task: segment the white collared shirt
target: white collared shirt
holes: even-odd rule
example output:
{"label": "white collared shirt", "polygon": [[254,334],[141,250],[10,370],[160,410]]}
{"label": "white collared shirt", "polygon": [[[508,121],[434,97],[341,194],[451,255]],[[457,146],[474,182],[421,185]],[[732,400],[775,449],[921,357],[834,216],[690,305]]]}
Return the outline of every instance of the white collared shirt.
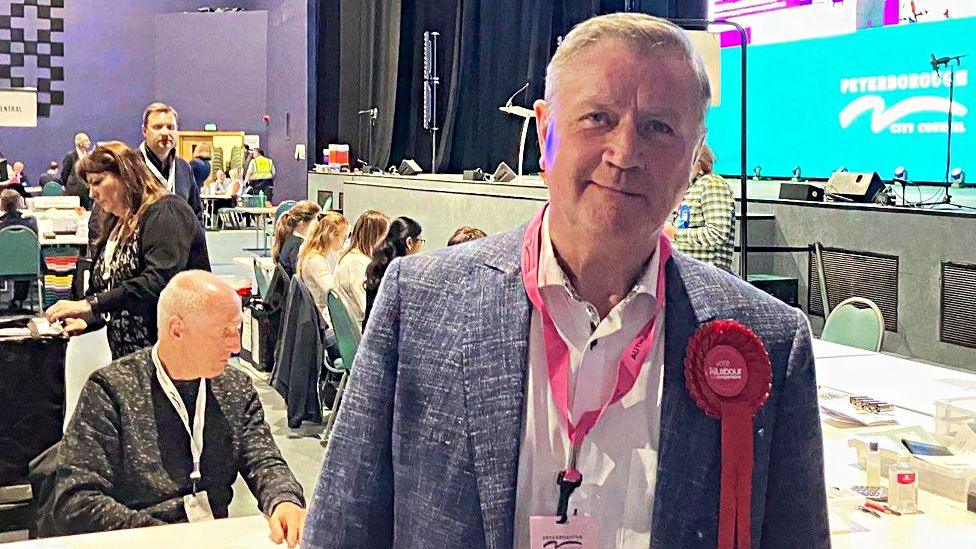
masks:
{"label": "white collared shirt", "polygon": [[[583,477],[583,484],[571,495],[569,512],[590,513],[599,521],[601,547],[649,547],[660,428],[660,404],[663,384],[664,322],[663,311],[656,330],[659,334],[631,391],[608,409],[586,437],[580,449],[577,466]],[[620,354],[655,313],[659,256],[656,251],[632,291],[601,320],[595,308],[577,295],[557,262],[549,235],[548,212],[543,219],[539,273],[540,292],[551,312],[556,328],[567,344],[570,352],[569,396],[574,423],[582,412],[599,407],[613,392]],[[549,387],[540,314],[533,308],[531,319],[525,417],[519,461],[516,501],[515,548],[529,548],[529,516],[555,514],[558,497],[556,474],[568,466],[569,448],[567,429],[555,405]]]}

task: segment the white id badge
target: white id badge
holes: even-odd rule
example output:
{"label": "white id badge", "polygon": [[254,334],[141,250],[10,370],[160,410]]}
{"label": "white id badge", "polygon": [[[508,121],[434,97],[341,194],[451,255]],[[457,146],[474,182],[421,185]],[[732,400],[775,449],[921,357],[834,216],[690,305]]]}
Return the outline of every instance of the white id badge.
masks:
{"label": "white id badge", "polygon": [[214,516],[209,501],[208,496],[206,491],[199,491],[194,494],[188,494],[183,497],[185,511],[189,522],[197,522],[214,520]]}
{"label": "white id badge", "polygon": [[557,524],[557,516],[530,516],[530,549],[544,549],[552,547],[571,547],[575,549],[599,549],[599,527],[596,519],[587,513],[578,515],[570,515],[566,524]]}

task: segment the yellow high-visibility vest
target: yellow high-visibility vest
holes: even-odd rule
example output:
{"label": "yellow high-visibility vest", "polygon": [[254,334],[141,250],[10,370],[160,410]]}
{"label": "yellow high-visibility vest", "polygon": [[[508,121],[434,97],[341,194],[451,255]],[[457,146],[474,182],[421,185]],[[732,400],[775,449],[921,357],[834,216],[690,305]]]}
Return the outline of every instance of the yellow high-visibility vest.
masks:
{"label": "yellow high-visibility vest", "polygon": [[272,163],[271,159],[261,156],[253,159],[254,171],[253,175],[251,177],[252,180],[259,180],[270,179],[273,177],[272,168]]}

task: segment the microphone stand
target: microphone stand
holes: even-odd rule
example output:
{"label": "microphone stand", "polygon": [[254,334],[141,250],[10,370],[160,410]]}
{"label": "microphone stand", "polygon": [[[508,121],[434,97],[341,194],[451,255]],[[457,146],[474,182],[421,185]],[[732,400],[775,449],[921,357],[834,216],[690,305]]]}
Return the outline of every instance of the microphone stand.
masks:
{"label": "microphone stand", "polygon": [[[368,122],[367,145],[365,157],[365,162],[360,162],[365,165],[365,170],[368,174],[372,168],[371,156],[372,158],[372,149],[373,131],[378,115],[378,109],[374,107],[375,108],[366,109],[358,111],[357,115],[361,117],[365,115],[369,115]],[[360,124],[360,130],[359,143],[362,144],[361,133],[361,122]]]}
{"label": "microphone stand", "polygon": [[[954,91],[955,79],[955,66],[950,64],[946,64],[950,71],[950,87],[949,96],[948,119],[946,154],[946,169],[945,171],[946,195],[944,200],[946,204],[951,204],[951,196],[950,192],[951,182],[950,178],[951,162],[951,145],[953,130],[952,124],[953,114]],[[956,64],[961,63],[960,59],[956,58]]]}

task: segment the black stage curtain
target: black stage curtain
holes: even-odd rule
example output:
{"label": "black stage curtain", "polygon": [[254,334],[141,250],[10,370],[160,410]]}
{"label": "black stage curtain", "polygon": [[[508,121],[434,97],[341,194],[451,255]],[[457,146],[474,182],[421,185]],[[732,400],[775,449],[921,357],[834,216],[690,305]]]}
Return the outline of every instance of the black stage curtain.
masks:
{"label": "black stage curtain", "polygon": [[[693,4],[700,13],[708,7],[706,1],[646,0],[640,7],[628,0],[371,0],[332,0],[340,2],[339,78],[337,103],[322,105],[321,100],[329,94],[319,91],[319,139],[331,138],[322,109],[338,110],[337,136],[340,142],[351,143],[353,158],[364,156],[368,131],[367,118],[356,116],[357,111],[377,106],[379,115],[373,135],[373,164],[384,168],[412,157],[428,172],[431,168],[431,133],[423,128],[423,32],[439,32],[437,65],[440,81],[437,105],[437,172],[452,173],[475,168],[493,171],[501,160],[517,170],[521,119],[498,110],[523,84],[530,84],[512,103],[531,108],[533,100],[543,96],[545,69],[559,37],[564,35],[576,24],[594,15],[633,9],[662,15],[695,16],[684,9]],[[537,173],[539,153],[532,122],[527,143],[524,173]],[[319,62],[319,88],[331,81],[330,69]],[[321,51],[327,40],[320,25],[319,59],[336,53]]]}

